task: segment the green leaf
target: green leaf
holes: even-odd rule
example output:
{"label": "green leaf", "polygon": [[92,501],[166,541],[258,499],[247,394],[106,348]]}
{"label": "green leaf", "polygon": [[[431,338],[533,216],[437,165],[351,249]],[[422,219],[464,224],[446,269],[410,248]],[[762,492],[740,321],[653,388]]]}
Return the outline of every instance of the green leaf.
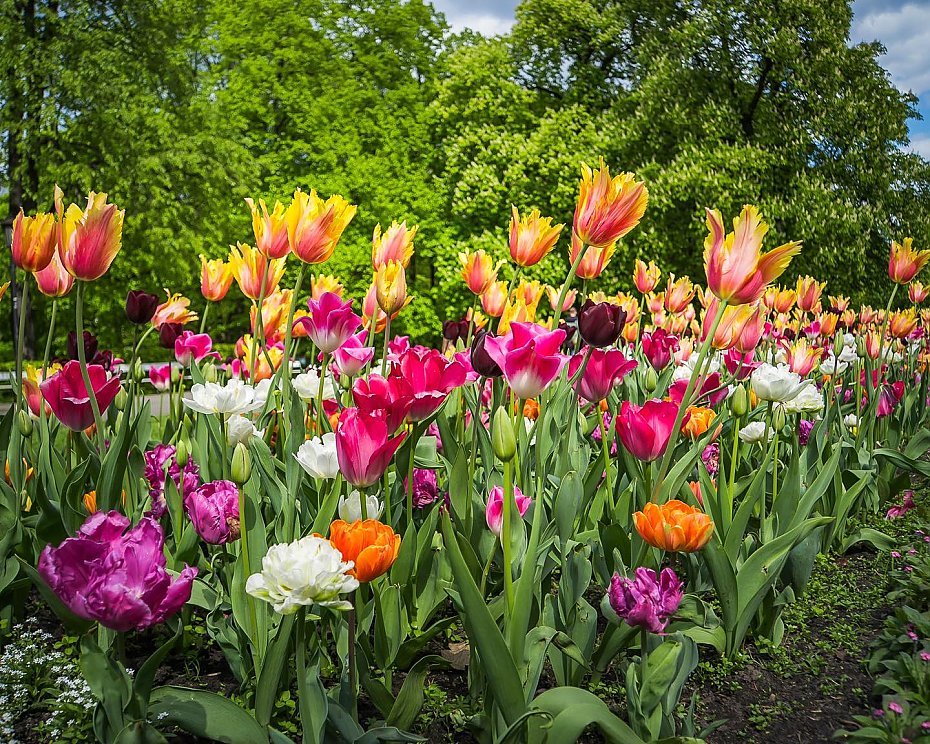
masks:
{"label": "green leaf", "polygon": [[646,744],[643,740],[619,718],[613,714],[602,700],[588,691],[573,687],[559,687],[544,692],[533,701],[530,709],[546,712],[551,718],[551,724],[546,727],[536,719],[529,720],[530,740],[533,744],[575,744],[588,727],[594,725],[600,730],[609,744]]}
{"label": "green leaf", "polygon": [[225,697],[206,691],[173,686],[163,686],[151,691],[150,714],[155,719],[177,727],[191,734],[225,744],[267,744],[268,736],[263,727],[246,711]]}
{"label": "green leaf", "polygon": [[412,726],[423,704],[424,698],[424,685],[427,674],[432,668],[448,668],[449,664],[446,660],[438,656],[430,655],[419,659],[408,672],[386,721],[387,726],[395,726],[403,729]]}
{"label": "green leaf", "polygon": [[266,725],[270,722],[274,706],[284,673],[285,666],[289,658],[288,651],[292,632],[295,622],[295,614],[282,616],[276,636],[270,644],[257,682],[255,704],[255,716],[260,725]]}

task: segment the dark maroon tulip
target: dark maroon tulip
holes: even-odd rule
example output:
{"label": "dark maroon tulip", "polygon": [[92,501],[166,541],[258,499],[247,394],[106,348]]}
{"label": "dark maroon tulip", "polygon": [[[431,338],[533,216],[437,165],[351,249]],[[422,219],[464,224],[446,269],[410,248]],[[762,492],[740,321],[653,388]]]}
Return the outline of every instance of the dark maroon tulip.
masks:
{"label": "dark maroon tulip", "polygon": [[173,350],[175,347],[175,342],[183,331],[183,325],[176,323],[163,323],[159,328],[159,340],[162,347]]}
{"label": "dark maroon tulip", "polygon": [[583,340],[588,344],[595,347],[606,347],[614,344],[620,336],[626,321],[626,312],[618,305],[607,302],[596,303],[588,298],[581,309],[578,316],[579,332]]}
{"label": "dark maroon tulip", "polygon": [[564,331],[566,335],[564,344],[570,344],[577,330],[577,325],[573,323],[571,324],[563,320],[559,324],[559,329]]}
{"label": "dark maroon tulip", "polygon": [[[93,334],[86,330],[83,333],[85,359],[90,361],[95,355],[98,348],[98,340]],[[68,333],[67,342],[67,354],[69,359],[74,360],[78,359],[78,352],[76,340],[76,332],[72,331]]]}
{"label": "dark maroon tulip", "polygon": [[472,344],[470,357],[473,370],[482,376],[491,378],[502,376],[503,372],[499,365],[494,361],[488,353],[485,346],[488,339],[491,334],[485,331],[481,331],[475,338]]}
{"label": "dark maroon tulip", "polygon": [[443,337],[454,344],[460,337],[458,321],[448,320],[443,323]]}
{"label": "dark maroon tulip", "polygon": [[139,290],[130,290],[126,298],[125,309],[126,315],[130,322],[135,324],[142,325],[149,323],[153,317],[159,304],[159,299],[156,295]]}

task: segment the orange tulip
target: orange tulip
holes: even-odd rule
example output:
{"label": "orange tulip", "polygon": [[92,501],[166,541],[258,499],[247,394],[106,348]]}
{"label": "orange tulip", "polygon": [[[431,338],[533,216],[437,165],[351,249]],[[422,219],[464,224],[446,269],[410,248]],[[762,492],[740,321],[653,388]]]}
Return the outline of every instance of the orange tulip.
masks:
{"label": "orange tulip", "polygon": [[714,524],[708,515],[698,509],[678,500],[671,500],[661,505],[651,502],[647,503],[642,511],[633,514],[635,527],[645,542],[660,549],[675,552],[695,552],[704,547],[709,541],[713,533]]}
{"label": "orange tulip", "polygon": [[[265,338],[268,343],[273,343],[284,340],[285,331],[284,327],[293,297],[293,289],[283,289],[275,292],[265,298],[262,304],[262,326]],[[250,309],[250,318],[252,333],[256,333],[256,305],[253,304]]]}
{"label": "orange tulip", "polygon": [[539,403],[534,399],[528,399],[524,402],[523,413],[524,417],[534,421],[539,417]]}
{"label": "orange tulip", "polygon": [[286,211],[288,241],[292,252],[304,263],[315,264],[324,262],[331,257],[342,234],[355,215],[358,209],[339,195],[332,195],[324,202],[313,189],[308,195],[297,188],[294,194],[292,202]]}
{"label": "orange tulip", "polygon": [[58,238],[58,228],[54,214],[40,213],[33,217],[26,217],[21,209],[14,220],[11,246],[13,263],[25,271],[33,273],[46,268],[56,251]]}
{"label": "orange tulip", "polygon": [[627,322],[624,326],[622,333],[622,337],[629,343],[635,343],[639,338],[639,334],[640,328],[639,323],[631,323]]}
{"label": "orange tulip", "polygon": [[636,181],[633,173],[623,173],[611,178],[608,166],[601,160],[599,168],[596,172],[582,162],[582,177],[573,222],[573,229],[582,243],[589,246],[604,247],[614,243],[636,227],[645,212],[648,200],[648,193],[642,181]]}
{"label": "orange tulip", "polygon": [[151,322],[156,329],[165,323],[171,323],[183,325],[198,319],[198,315],[189,310],[190,300],[178,293],[172,294],[169,290],[165,289],[168,300],[157,307]]}
{"label": "orange tulip", "polygon": [[494,281],[481,296],[481,303],[484,311],[488,316],[495,317],[499,317],[503,314],[508,298],[508,286],[506,282],[500,281]]}
{"label": "orange tulip", "polygon": [[647,294],[653,291],[658,284],[661,278],[661,272],[654,262],[651,260],[648,266],[642,260],[636,259],[633,281],[638,291],[643,294]]}
{"label": "orange tulip", "polygon": [[267,345],[263,350],[260,344],[255,344],[253,337],[247,334],[237,342],[237,353],[242,359],[244,369],[251,371],[253,366],[253,349],[258,353],[254,363],[255,373],[253,382],[257,383],[265,379],[271,378],[283,361],[283,344],[277,343]]}
{"label": "orange tulip", "polygon": [[659,292],[657,293],[650,293],[646,295],[645,300],[648,311],[653,314],[663,312],[665,308],[665,292]]}
{"label": "orange tulip", "polygon": [[538,209],[534,209],[529,215],[521,218],[517,206],[512,206],[512,216],[510,224],[510,253],[512,258],[519,266],[524,267],[535,265],[545,257],[553,248],[563,228],[562,224],[551,226],[552,218],[543,218]]}
{"label": "orange tulip", "polygon": [[687,306],[692,302],[696,291],[689,277],[685,276],[677,280],[674,275],[670,273],[664,299],[664,306],[667,311],[673,313],[678,313],[684,311]]}
{"label": "orange tulip", "polygon": [[[34,469],[28,466],[28,463],[24,457],[22,461],[24,467],[26,468],[25,479],[27,483],[34,475]],[[11,474],[9,460],[6,460],[4,466],[4,476],[7,484],[11,484]]]}
{"label": "orange tulip", "polygon": [[778,287],[775,291],[774,299],[772,307],[777,313],[788,313],[796,303],[797,299],[797,294],[794,289]]}
{"label": "orange tulip", "polygon": [[809,374],[820,360],[824,352],[824,348],[816,348],[811,346],[806,337],[801,336],[796,342],[785,349],[786,361],[791,371],[803,377]]}
{"label": "orange tulip", "polygon": [[86,209],[82,209],[73,203],[64,211],[61,190],[55,186],[55,204],[59,219],[59,254],[64,267],[74,278],[86,281],[94,281],[105,274],[121,248],[122,230],[125,210],[119,210],[115,204],[107,204],[107,193],[89,192]]}
{"label": "orange tulip", "polygon": [[66,296],[74,285],[74,277],[65,270],[57,251],[54,251],[48,266],[34,274],[39,291],[46,296],[56,298]]}
{"label": "orange tulip", "polygon": [[894,338],[901,339],[905,338],[916,329],[918,320],[915,308],[911,307],[903,311],[895,311],[891,316],[889,323],[889,332]]}
{"label": "orange tulip", "polygon": [[839,320],[839,316],[832,312],[826,312],[821,314],[819,319],[820,323],[820,335],[827,338],[834,334]]}
{"label": "orange tulip", "polygon": [[[4,297],[10,285],[10,280],[0,285],[0,301]],[[72,279],[73,282],[73,278]]]}
{"label": "orange tulip", "polygon": [[843,313],[850,307],[850,298],[843,296],[833,296],[829,296],[830,308],[838,313]]}
{"label": "orange tulip", "polygon": [[[555,312],[560,293],[559,289],[548,284],[545,288],[547,297],[551,308]],[[577,297],[577,290],[571,289],[565,296],[561,310],[563,313],[569,310],[574,304]]]}
{"label": "orange tulip", "polygon": [[[243,294],[250,299],[257,300],[262,296],[267,296],[273,293],[277,287],[283,275],[285,268],[285,259],[277,259],[269,260],[258,250],[246,244],[238,243],[236,247],[230,250],[229,261],[233,274]],[[262,278],[264,274],[264,291],[262,291]]]}
{"label": "orange tulip", "polygon": [[218,302],[225,298],[233,280],[233,271],[231,265],[220,259],[209,260],[201,253],[201,291],[204,298],[209,301]]}
{"label": "orange tulip", "polygon": [[522,299],[527,308],[530,315],[535,316],[538,305],[544,292],[544,285],[537,281],[522,281],[517,287],[514,292],[515,297]]}
{"label": "orange tulip", "polygon": [[503,264],[502,260],[495,265],[492,257],[483,250],[479,250],[473,253],[469,252],[462,252],[458,254],[458,258],[463,267],[461,275],[469,289],[472,293],[478,296],[482,295],[497,279],[498,268]]}
{"label": "orange tulip", "polygon": [[703,499],[701,486],[699,482],[695,481],[688,481],[687,484],[693,495],[699,504],[703,507]]}
{"label": "orange tulip", "polygon": [[259,200],[260,212],[251,198],[246,198],[245,201],[250,208],[256,249],[268,259],[282,259],[289,253],[290,249],[288,238],[287,224],[284,205],[276,200],[273,211],[269,213],[264,199]]}
{"label": "orange tulip", "polygon": [[796,290],[797,298],[797,305],[800,310],[807,312],[815,311],[820,301],[826,282],[818,282],[813,278],[809,276],[799,277],[797,284]]}
{"label": "orange tulip", "polygon": [[[586,280],[598,278],[609,263],[616,249],[616,241],[605,246],[589,246],[585,249],[585,253],[577,267],[576,276]],[[580,251],[585,247],[573,230],[570,252],[570,262],[574,263]]]}
{"label": "orange tulip", "polygon": [[892,240],[888,269],[888,273],[893,282],[901,284],[907,284],[917,275],[930,258],[930,250],[919,251],[912,248],[913,239],[909,237],[904,239],[902,245]]}
{"label": "orange tulip", "polygon": [[313,275],[311,278],[311,298],[318,301],[323,294],[329,292],[337,295],[342,298],[344,287],[334,275]]}
{"label": "orange tulip", "polygon": [[623,293],[618,293],[616,297],[616,302],[626,313],[626,324],[638,322],[640,314],[640,308],[638,299],[634,296]]}
{"label": "orange tulip", "polygon": [[355,521],[350,524],[341,520],[334,521],[330,528],[330,541],[342,554],[344,560],[353,562],[354,566],[349,572],[360,582],[365,583],[370,582],[388,571],[398,556],[401,542],[401,538],[391,527],[373,519]]}
{"label": "orange tulip", "polygon": [[413,252],[413,241],[418,229],[418,225],[408,229],[406,222],[398,223],[394,220],[390,226],[382,235],[380,223],[375,227],[372,240],[372,266],[376,271],[391,261],[399,263],[404,269],[408,268]]}
{"label": "orange tulip", "polygon": [[379,307],[386,313],[392,317],[407,305],[412,299],[407,294],[407,289],[404,266],[399,261],[390,260],[378,268],[375,276],[376,296]]}
{"label": "orange tulip", "polygon": [[716,413],[710,408],[694,406],[690,406],[687,410],[690,415],[682,426],[681,431],[693,440],[697,439],[709,430],[711,425],[716,417]]}

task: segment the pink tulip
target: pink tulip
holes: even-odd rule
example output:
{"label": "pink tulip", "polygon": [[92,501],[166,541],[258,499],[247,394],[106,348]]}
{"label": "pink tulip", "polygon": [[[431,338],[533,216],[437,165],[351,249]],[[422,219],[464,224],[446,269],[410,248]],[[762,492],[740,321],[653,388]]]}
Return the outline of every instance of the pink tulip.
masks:
{"label": "pink tulip", "polygon": [[[638,362],[626,358],[624,352],[616,349],[609,350],[593,349],[582,376],[579,390],[581,397],[593,403],[597,403],[607,397],[613,389],[627,374],[638,366]],[[568,370],[569,378],[573,378],[583,363],[585,353],[578,353],[570,360]]]}
{"label": "pink tulip", "polygon": [[352,301],[343,302],[339,295],[331,292],[324,292],[317,301],[311,297],[308,301],[310,316],[304,316],[295,323],[302,325],[306,334],[323,354],[332,353],[342,346],[355,332],[361,323],[361,318],[351,311]]}
{"label": "pink tulip", "polygon": [[[709,406],[714,406],[725,400],[728,394],[727,386],[721,386],[721,378],[719,372],[714,372],[699,379],[692,394],[692,400],[688,402],[689,406],[707,396]],[[668,395],[676,404],[681,404],[688,385],[688,379],[682,379],[674,382],[669,388]]]}
{"label": "pink tulip", "polygon": [[151,510],[146,514],[159,520],[167,511],[167,502],[165,495],[166,477],[171,477],[180,495],[185,498],[201,485],[199,467],[191,457],[182,470],[176,458],[176,448],[172,445],[158,444],[154,448],[143,453],[144,468],[143,476],[149,486],[149,492],[152,502]]}
{"label": "pink tulip", "polygon": [[335,434],[337,458],[340,471],[346,480],[357,488],[367,487],[377,482],[385,472],[406,434],[401,434],[393,438],[389,438],[390,431],[383,411],[360,412],[358,408],[346,408],[341,413]]}
{"label": "pink tulip", "polygon": [[185,497],[184,506],[196,532],[205,542],[216,545],[225,544],[240,538],[239,490],[231,481],[219,480],[203,484]]}
{"label": "pink tulip", "polygon": [[79,617],[96,621],[108,628],[121,632],[144,629],[162,622],[179,611],[191,595],[192,582],[198,572],[196,568],[187,566],[173,579],[167,572],[162,528],[154,519],[146,517],[128,531],[130,520],[114,510],[108,513],[96,512],[87,518],[75,537],[66,539],[59,547],[46,546],[41,555],[38,567],[39,573],[54,593]]}
{"label": "pink tulip", "polygon": [[485,346],[487,353],[501,369],[514,395],[521,399],[535,398],[549,386],[558,376],[569,358],[558,352],[566,336],[564,330],[549,331],[536,323],[513,322],[508,335],[496,337],[487,336]]}
{"label": "pink tulip", "polygon": [[344,340],[341,346],[333,352],[333,358],[338,373],[352,377],[358,375],[373,358],[375,351],[373,347],[365,346],[368,330],[364,330]]}
{"label": "pink tulip", "polygon": [[208,334],[196,334],[185,330],[176,338],[174,346],[176,359],[182,366],[188,367],[193,362],[200,362],[209,355],[219,360],[219,353],[211,352],[212,346],[212,340]]}
{"label": "pink tulip", "polygon": [[735,346],[726,352],[723,356],[723,362],[729,374],[734,375],[740,380],[744,380],[751,375],[752,371],[760,366],[761,362],[754,361],[754,352],[751,351],[742,355]]}
{"label": "pink tulip", "polygon": [[[628,451],[640,460],[650,462],[659,458],[665,452],[672,434],[679,407],[677,403],[653,399],[640,406],[633,404],[628,401],[623,401],[616,423],[617,432],[622,443]],[[688,416],[681,423],[686,423]]]}
{"label": "pink tulip", "polygon": [[[495,486],[490,492],[486,508],[486,519],[489,529],[496,535],[500,537],[502,531],[503,519],[504,489],[500,486]],[[523,494],[518,487],[514,487],[514,497],[516,506],[519,513],[520,517],[524,516],[532,500]]]}
{"label": "pink tulip", "polygon": [[411,421],[422,421],[434,413],[442,404],[451,390],[464,384],[466,380],[467,369],[458,359],[449,360],[438,351],[420,346],[416,346],[402,353],[388,377],[401,379],[410,386],[411,396],[411,406],[408,416]]}
{"label": "pink tulip", "polygon": [[149,370],[149,380],[156,390],[165,391],[169,389],[171,384],[171,363],[158,367],[152,366]]}
{"label": "pink tulip", "polygon": [[[94,416],[79,362],[71,360],[60,371],[40,384],[41,393],[57,418],[68,428],[74,431],[82,431],[94,423]],[[101,414],[106,411],[120,389],[120,380],[118,376],[108,377],[106,370],[101,365],[89,365],[87,369],[93,391],[96,397]]]}
{"label": "pink tulip", "polygon": [[664,568],[658,578],[654,570],[639,566],[635,571],[635,579],[630,579],[614,574],[608,592],[608,597],[611,608],[630,626],[642,628],[653,633],[662,633],[666,627],[670,618],[677,610],[683,598],[683,585],[671,568]]}
{"label": "pink tulip", "polygon": [[661,371],[671,362],[673,353],[679,349],[679,339],[663,329],[658,329],[652,332],[645,332],[642,337],[642,349],[647,360],[656,371]]}
{"label": "pink tulip", "polygon": [[393,433],[405,422],[413,401],[413,395],[409,384],[399,377],[393,375],[386,379],[377,374],[372,374],[365,378],[357,378],[352,390],[353,398],[357,408],[363,415],[383,413],[389,433]]}
{"label": "pink tulip", "polygon": [[404,352],[411,348],[409,336],[395,336],[388,344],[388,349],[387,360],[389,364],[396,363]]}

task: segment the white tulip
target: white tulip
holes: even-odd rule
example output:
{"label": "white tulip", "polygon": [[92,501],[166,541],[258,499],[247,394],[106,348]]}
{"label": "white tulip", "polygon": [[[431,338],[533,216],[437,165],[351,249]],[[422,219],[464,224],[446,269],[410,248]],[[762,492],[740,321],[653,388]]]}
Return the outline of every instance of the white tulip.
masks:
{"label": "white tulip", "polygon": [[752,388],[760,400],[776,402],[785,402],[797,396],[804,388],[810,384],[810,380],[802,380],[798,374],[791,372],[787,365],[781,364],[774,366],[763,362],[751,375],[751,382]]}
{"label": "white tulip", "polygon": [[[748,443],[761,443],[765,437],[766,427],[766,423],[756,421],[748,424],[739,431],[738,435],[741,441]],[[770,428],[768,434],[769,441],[774,437],[774,431]]]}
{"label": "white tulip", "polygon": [[190,391],[190,397],[186,397],[183,401],[186,407],[198,412],[206,414],[217,414],[228,418],[235,414],[244,414],[261,408],[264,403],[255,400],[255,389],[236,378],[230,380],[224,385],[211,382],[194,384]]}
{"label": "white tulip", "polygon": [[298,449],[294,456],[300,465],[307,473],[316,478],[325,479],[335,478],[339,471],[336,447],[335,434],[327,431],[322,437],[315,437],[303,443]]}
{"label": "white tulip", "polygon": [[801,390],[795,397],[783,404],[785,413],[809,413],[821,411],[824,407],[823,394],[813,385],[808,385]]}
{"label": "white tulip", "polygon": [[[673,372],[672,381],[689,380],[694,372],[694,368],[697,362],[698,354],[694,354],[676,367]],[[721,362],[718,354],[704,360],[704,368],[703,375],[709,375],[718,372],[721,368]]]}
{"label": "white tulip", "polygon": [[352,561],[344,562],[342,554],[326,538],[308,536],[291,543],[272,545],[262,560],[262,571],[247,577],[246,592],[250,595],[271,603],[274,611],[284,615],[295,613],[300,607],[315,604],[341,610],[351,609],[351,603],[338,596],[358,589],[359,581],[346,573],[355,566]]}
{"label": "white tulip", "polygon": [[[314,368],[293,378],[292,384],[299,397],[307,404],[316,400],[319,392],[319,387],[320,379],[319,374]],[[323,400],[331,400],[336,398],[336,393],[331,376],[326,375],[323,386]]]}
{"label": "white tulip", "polygon": [[848,363],[843,361],[842,358],[837,358],[831,354],[820,363],[820,370],[822,374],[833,376],[843,374],[848,368]]}
{"label": "white tulip", "polygon": [[[361,500],[361,493],[357,490],[352,490],[348,497],[341,496],[338,505],[337,509],[339,516],[343,521],[351,523],[362,519]],[[372,494],[366,497],[365,501],[368,519],[379,519],[383,511],[383,506],[376,495]]]}
{"label": "white tulip", "polygon": [[859,426],[860,422],[859,418],[854,414],[851,413],[844,416],[843,421],[844,425],[848,428],[854,428]]}
{"label": "white tulip", "polygon": [[235,414],[227,421],[227,442],[230,447],[234,447],[240,443],[247,443],[253,436],[264,437],[265,430],[257,430],[252,421],[246,417],[239,414]]}
{"label": "white tulip", "polygon": [[854,364],[858,359],[858,353],[855,345],[844,345],[842,350],[839,355],[838,360],[840,362],[848,364]]}
{"label": "white tulip", "polygon": [[256,402],[260,402],[262,407],[264,407],[269,396],[272,390],[272,378],[267,378],[258,382],[254,387],[254,393]]}

